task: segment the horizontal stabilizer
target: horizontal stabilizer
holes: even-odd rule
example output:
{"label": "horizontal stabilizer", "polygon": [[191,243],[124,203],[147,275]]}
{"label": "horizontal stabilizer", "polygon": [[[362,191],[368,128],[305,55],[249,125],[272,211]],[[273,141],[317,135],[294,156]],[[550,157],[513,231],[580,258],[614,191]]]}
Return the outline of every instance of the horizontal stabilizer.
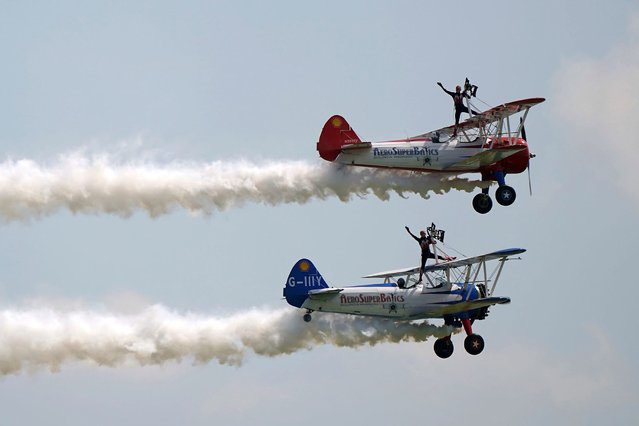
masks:
{"label": "horizontal stabilizer", "polygon": [[343,291],[343,289],[341,288],[325,288],[327,289],[311,290],[310,290],[308,294],[311,299],[323,299],[328,297],[339,293]]}
{"label": "horizontal stabilizer", "polygon": [[342,152],[357,150],[368,149],[372,147],[372,143],[370,142],[360,142],[362,143],[351,144],[342,146],[341,149]]}

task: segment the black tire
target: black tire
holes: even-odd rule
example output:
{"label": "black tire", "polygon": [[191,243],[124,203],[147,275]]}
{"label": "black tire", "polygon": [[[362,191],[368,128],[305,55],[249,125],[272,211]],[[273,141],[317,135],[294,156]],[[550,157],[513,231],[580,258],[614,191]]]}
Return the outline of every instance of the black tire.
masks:
{"label": "black tire", "polygon": [[475,211],[481,214],[485,214],[489,212],[492,208],[492,200],[488,194],[481,193],[476,195],[473,199],[473,207]]}
{"label": "black tire", "polygon": [[506,185],[502,185],[496,190],[495,197],[497,201],[500,205],[507,206],[513,204],[516,198],[516,194],[515,190],[511,187]]}
{"label": "black tire", "polygon": [[479,335],[475,334],[470,334],[465,338],[464,342],[464,346],[467,352],[472,355],[478,355],[483,351],[484,347],[484,342],[483,338]]}
{"label": "black tire", "polygon": [[312,318],[311,316],[312,315],[308,313],[303,316],[303,320],[306,322],[310,322]]}
{"label": "black tire", "polygon": [[454,349],[454,346],[449,336],[446,338],[441,338],[436,340],[434,344],[434,350],[437,356],[443,359],[450,357],[453,353]]}

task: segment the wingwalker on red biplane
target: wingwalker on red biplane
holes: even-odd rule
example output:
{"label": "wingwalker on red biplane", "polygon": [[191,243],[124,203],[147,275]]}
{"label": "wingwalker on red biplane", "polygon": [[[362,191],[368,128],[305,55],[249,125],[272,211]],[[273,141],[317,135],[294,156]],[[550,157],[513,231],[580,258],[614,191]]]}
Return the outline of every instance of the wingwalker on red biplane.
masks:
{"label": "wingwalker on red biplane", "polygon": [[[498,203],[507,207],[515,201],[516,191],[506,184],[505,176],[529,170],[529,160],[535,156],[529,152],[524,125],[529,109],[545,100],[544,98],[533,98],[515,101],[497,106],[475,115],[469,99],[476,94],[476,86],[470,86],[467,79],[466,86],[472,87],[471,94],[464,97],[471,117],[464,122],[405,139],[374,142],[363,142],[342,116],[334,115],[324,125],[317,146],[321,159],[345,165],[405,170],[419,172],[459,174],[479,172],[484,182],[498,181],[495,197]],[[473,208],[483,215],[491,210],[492,203],[487,187],[473,198]],[[510,122],[518,116],[520,121]]]}
{"label": "wingwalker on red biplane", "polygon": [[[510,298],[492,296],[505,263],[516,255],[525,252],[525,248],[511,248],[471,257],[436,263],[424,268],[425,281],[418,281],[420,267],[407,268],[368,275],[362,278],[384,279],[382,283],[356,285],[344,287],[330,287],[309,259],[300,259],[294,265],[286,281],[283,294],[290,305],[307,310],[302,319],[307,322],[311,321],[311,313],[315,311],[377,317],[398,321],[411,321],[432,318],[443,319],[446,325],[464,328],[467,335],[464,342],[465,351],[473,355],[481,353],[484,348],[483,338],[473,332],[472,325],[475,320],[483,320],[488,316],[489,306],[510,303]],[[441,358],[447,358],[452,355],[454,348],[450,335],[435,340],[434,351]],[[497,260],[496,264],[488,274],[487,262]]]}

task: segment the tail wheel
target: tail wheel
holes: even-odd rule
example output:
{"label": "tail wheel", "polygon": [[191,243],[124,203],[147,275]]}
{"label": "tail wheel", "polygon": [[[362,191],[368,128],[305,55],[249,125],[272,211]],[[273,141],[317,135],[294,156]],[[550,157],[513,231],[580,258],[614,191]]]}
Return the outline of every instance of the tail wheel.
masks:
{"label": "tail wheel", "polygon": [[449,336],[444,338],[437,339],[434,344],[434,350],[437,356],[443,359],[445,359],[451,356],[454,350],[454,346]]}
{"label": "tail wheel", "polygon": [[467,352],[472,355],[478,355],[483,351],[484,347],[484,342],[483,338],[479,335],[475,334],[470,334],[465,338],[464,342],[464,346]]}
{"label": "tail wheel", "polygon": [[495,197],[497,201],[500,205],[507,206],[512,205],[516,198],[516,194],[515,190],[511,187],[506,185],[502,185],[496,190]]}
{"label": "tail wheel", "polygon": [[303,317],[303,320],[308,323],[309,322],[311,321],[312,317],[310,313],[306,313]]}
{"label": "tail wheel", "polygon": [[488,194],[481,193],[476,195],[473,199],[473,206],[476,212],[481,214],[485,214],[489,212],[492,208],[492,200]]}

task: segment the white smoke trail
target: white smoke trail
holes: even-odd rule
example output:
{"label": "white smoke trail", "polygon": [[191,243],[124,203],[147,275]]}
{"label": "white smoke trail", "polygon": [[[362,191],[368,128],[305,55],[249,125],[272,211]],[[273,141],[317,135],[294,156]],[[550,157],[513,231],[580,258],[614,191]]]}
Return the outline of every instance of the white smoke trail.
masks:
{"label": "white smoke trail", "polygon": [[355,197],[364,197],[371,194],[386,201],[393,192],[404,198],[410,192],[428,199],[430,192],[439,194],[455,189],[471,192],[482,185],[479,181],[473,181],[452,175],[418,174],[368,169],[339,168],[329,164],[294,161],[269,162],[260,165],[244,161],[232,162],[216,162],[200,164],[174,163],[159,165],[146,162],[122,163],[104,155],[90,157],[80,154],[63,155],[55,164],[45,166],[30,160],[7,160],[0,164],[0,221],[27,220],[52,214],[61,209],[66,209],[72,212],[93,214],[106,213],[127,217],[140,210],[154,217],[182,208],[194,213],[208,214],[240,206],[247,202],[275,205],[285,203],[305,203],[313,199],[336,197],[345,202]]}
{"label": "white smoke trail", "polygon": [[47,368],[57,372],[63,364],[80,361],[87,361],[104,366],[115,367],[136,362],[142,365],[156,365],[171,361],[178,362],[186,358],[199,365],[214,360],[222,364],[240,366],[248,352],[270,357],[287,354],[325,344],[352,348],[386,342],[414,341],[421,342],[432,336],[442,337],[454,331],[451,327],[430,325],[426,322],[394,322],[389,320],[329,314],[317,314],[310,323],[303,322],[298,310],[288,308],[277,310],[256,309],[222,318],[172,312],[156,304],[135,315],[121,315],[83,311],[62,312],[49,309],[9,310],[0,311],[0,374],[5,375]]}

